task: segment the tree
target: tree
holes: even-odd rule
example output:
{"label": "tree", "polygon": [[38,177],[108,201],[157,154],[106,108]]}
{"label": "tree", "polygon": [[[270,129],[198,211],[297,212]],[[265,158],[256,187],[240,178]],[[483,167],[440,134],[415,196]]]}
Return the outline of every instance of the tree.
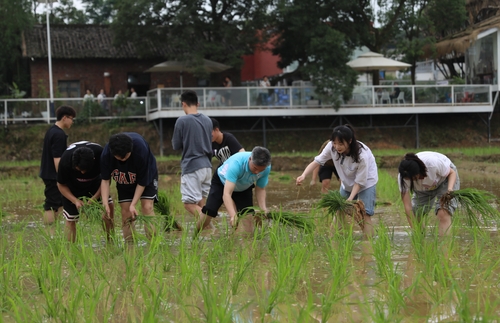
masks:
{"label": "tree", "polygon": [[113,21],[112,17],[116,15],[116,10],[114,10],[116,0],[81,0],[85,7],[85,14],[89,23],[101,25],[104,24],[109,24]]}
{"label": "tree", "polygon": [[294,75],[300,79],[312,81],[323,101],[338,106],[342,99],[349,98],[357,78],[356,72],[346,65],[356,45],[356,33],[359,29],[350,22],[347,14],[348,10],[354,13],[356,8],[351,6],[350,1],[338,0],[317,1],[313,0],[296,0],[292,1],[280,1],[273,15],[273,35],[274,39],[272,53],[280,56],[279,67],[284,68],[295,62],[299,63]]}
{"label": "tree", "polygon": [[1,44],[0,49],[0,94],[5,94],[9,93],[9,86],[12,86],[14,82],[22,89],[27,89],[29,85],[29,79],[27,76],[27,65],[22,61],[21,40],[22,33],[30,28],[32,24],[32,17],[30,11],[32,3],[28,0],[0,0],[0,40]]}
{"label": "tree", "polygon": [[[432,0],[429,5],[426,14],[431,23],[430,27],[427,31],[428,35],[432,36],[432,42],[429,48],[432,48],[435,43],[446,37],[466,28],[468,23],[466,5],[465,0]],[[458,57],[455,53],[446,57],[437,57],[436,61],[442,65],[447,66],[447,69],[440,67],[440,70],[446,78],[458,77],[459,75],[455,68],[455,63],[462,61],[463,63],[463,57]]]}
{"label": "tree", "polygon": [[397,20],[399,29],[403,32],[396,36],[396,45],[398,50],[402,53],[404,53],[405,61],[412,65],[410,68],[411,72],[411,78],[412,84],[415,84],[415,78],[416,64],[422,57],[424,53],[424,46],[433,42],[433,36],[425,36],[425,31],[430,30],[431,22],[429,19],[428,15],[425,14],[427,7],[432,0],[408,0],[405,4],[405,9]]}
{"label": "tree", "polygon": [[172,57],[167,58],[188,61],[197,68],[193,74],[199,76],[206,75],[201,66],[203,58],[220,62],[237,68],[242,65],[242,55],[253,52],[254,46],[261,41],[258,36],[258,31],[265,28],[265,12],[267,0],[162,0],[116,0],[117,15],[112,24],[118,42],[131,41],[141,50],[143,55],[148,55],[153,43],[166,44],[172,49]]}

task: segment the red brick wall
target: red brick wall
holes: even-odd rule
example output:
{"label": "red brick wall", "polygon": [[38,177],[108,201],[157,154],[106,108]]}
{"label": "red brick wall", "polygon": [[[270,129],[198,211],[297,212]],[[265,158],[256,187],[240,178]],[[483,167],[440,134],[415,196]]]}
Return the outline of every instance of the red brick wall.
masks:
{"label": "red brick wall", "polygon": [[[91,60],[73,59],[53,59],[52,64],[54,95],[57,93],[57,85],[59,80],[74,81],[80,81],[80,91],[82,98],[88,88],[96,97],[101,89],[105,89],[107,97],[114,96],[121,89],[124,94],[127,90],[127,79],[128,73],[140,73],[154,65],[163,61],[161,60],[125,60],[95,59]],[[49,92],[49,84],[48,65],[46,59],[36,59],[30,63],[31,75],[31,85],[32,91],[31,96],[35,98],[39,96],[40,91],[39,86],[43,87],[48,94]],[[166,87],[179,87],[179,72],[170,72],[166,73],[151,73],[150,84],[150,89],[156,88],[158,84],[162,84]],[[197,78],[187,72],[183,72],[183,87],[197,87]],[[109,81],[107,86],[105,86],[105,72],[109,73]]]}

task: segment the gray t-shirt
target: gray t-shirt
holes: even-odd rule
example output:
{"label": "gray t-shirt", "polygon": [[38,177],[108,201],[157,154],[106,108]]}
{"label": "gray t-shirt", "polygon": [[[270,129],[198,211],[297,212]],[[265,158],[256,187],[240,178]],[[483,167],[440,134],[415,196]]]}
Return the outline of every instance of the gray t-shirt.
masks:
{"label": "gray t-shirt", "polygon": [[182,175],[192,173],[202,168],[211,168],[212,148],[212,132],[213,128],[212,121],[208,117],[200,113],[195,114],[190,114],[179,117],[175,124],[172,142],[172,146],[174,150],[182,150],[182,154],[181,165]]}

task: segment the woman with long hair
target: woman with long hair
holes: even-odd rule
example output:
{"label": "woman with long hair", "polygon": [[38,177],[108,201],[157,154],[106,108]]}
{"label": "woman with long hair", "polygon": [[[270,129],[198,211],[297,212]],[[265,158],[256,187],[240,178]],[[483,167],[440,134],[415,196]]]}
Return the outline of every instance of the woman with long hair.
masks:
{"label": "woman with long hair", "polygon": [[341,195],[350,201],[357,199],[363,201],[366,209],[366,214],[364,218],[364,234],[370,237],[373,233],[373,228],[371,217],[374,213],[376,194],[376,185],[378,181],[378,171],[374,156],[369,148],[364,144],[356,139],[354,129],[349,125],[345,125],[334,128],[329,142],[320,154],[314,158],[314,161],[309,164],[301,175],[296,180],[296,185],[301,185],[307,175],[311,173],[321,165],[324,165],[328,160],[332,159],[341,181],[340,191]]}
{"label": "woman with long hair", "polygon": [[407,153],[404,157],[399,166],[398,183],[407,218],[410,226],[414,228],[414,221],[429,212],[431,208],[435,205],[435,213],[439,221],[439,236],[447,235],[452,222],[451,218],[458,205],[457,199],[452,199],[447,210],[440,205],[440,198],[445,194],[460,189],[460,182],[457,169],[448,157],[440,153],[428,151],[415,154],[413,153]]}

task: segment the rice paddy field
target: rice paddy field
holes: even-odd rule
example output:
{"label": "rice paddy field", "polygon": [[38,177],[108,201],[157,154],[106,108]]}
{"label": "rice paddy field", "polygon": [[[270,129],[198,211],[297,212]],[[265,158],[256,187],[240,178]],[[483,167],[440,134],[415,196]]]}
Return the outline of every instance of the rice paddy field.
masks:
{"label": "rice paddy field", "polygon": [[[273,172],[267,191],[269,208],[276,211],[299,213],[314,224],[313,230],[304,230],[270,221],[253,233],[235,232],[230,229],[223,208],[214,228],[195,237],[193,229],[196,220],[185,211],[180,201],[178,175],[161,175],[160,190],[167,192],[169,213],[183,226],[183,231],[164,232],[164,216],[158,215],[153,219],[159,233],[150,241],[145,238],[142,223],[138,223],[134,247],[124,247],[118,220],[114,241],[107,243],[100,221],[83,214],[78,225],[78,241],[72,245],[66,241],[62,219],[51,231],[42,225],[43,182],[37,177],[8,177],[0,179],[1,238],[0,305],[2,322],[387,322],[500,322],[500,239],[496,221],[485,221],[481,218],[478,226],[468,226],[460,208],[454,216],[450,237],[438,238],[435,215],[428,214],[425,230],[412,231],[408,226],[398,191],[394,168],[380,168],[377,190],[378,203],[374,220],[376,235],[366,241],[356,225],[338,231],[326,210],[315,208],[320,196],[320,185],[296,187],[295,180],[300,171]],[[483,169],[496,169],[496,165],[486,162],[471,168],[463,161],[455,159],[463,188],[472,187],[500,195],[500,175]],[[338,182],[332,180],[332,189],[338,188]],[[119,206],[115,218],[120,219]]]}

